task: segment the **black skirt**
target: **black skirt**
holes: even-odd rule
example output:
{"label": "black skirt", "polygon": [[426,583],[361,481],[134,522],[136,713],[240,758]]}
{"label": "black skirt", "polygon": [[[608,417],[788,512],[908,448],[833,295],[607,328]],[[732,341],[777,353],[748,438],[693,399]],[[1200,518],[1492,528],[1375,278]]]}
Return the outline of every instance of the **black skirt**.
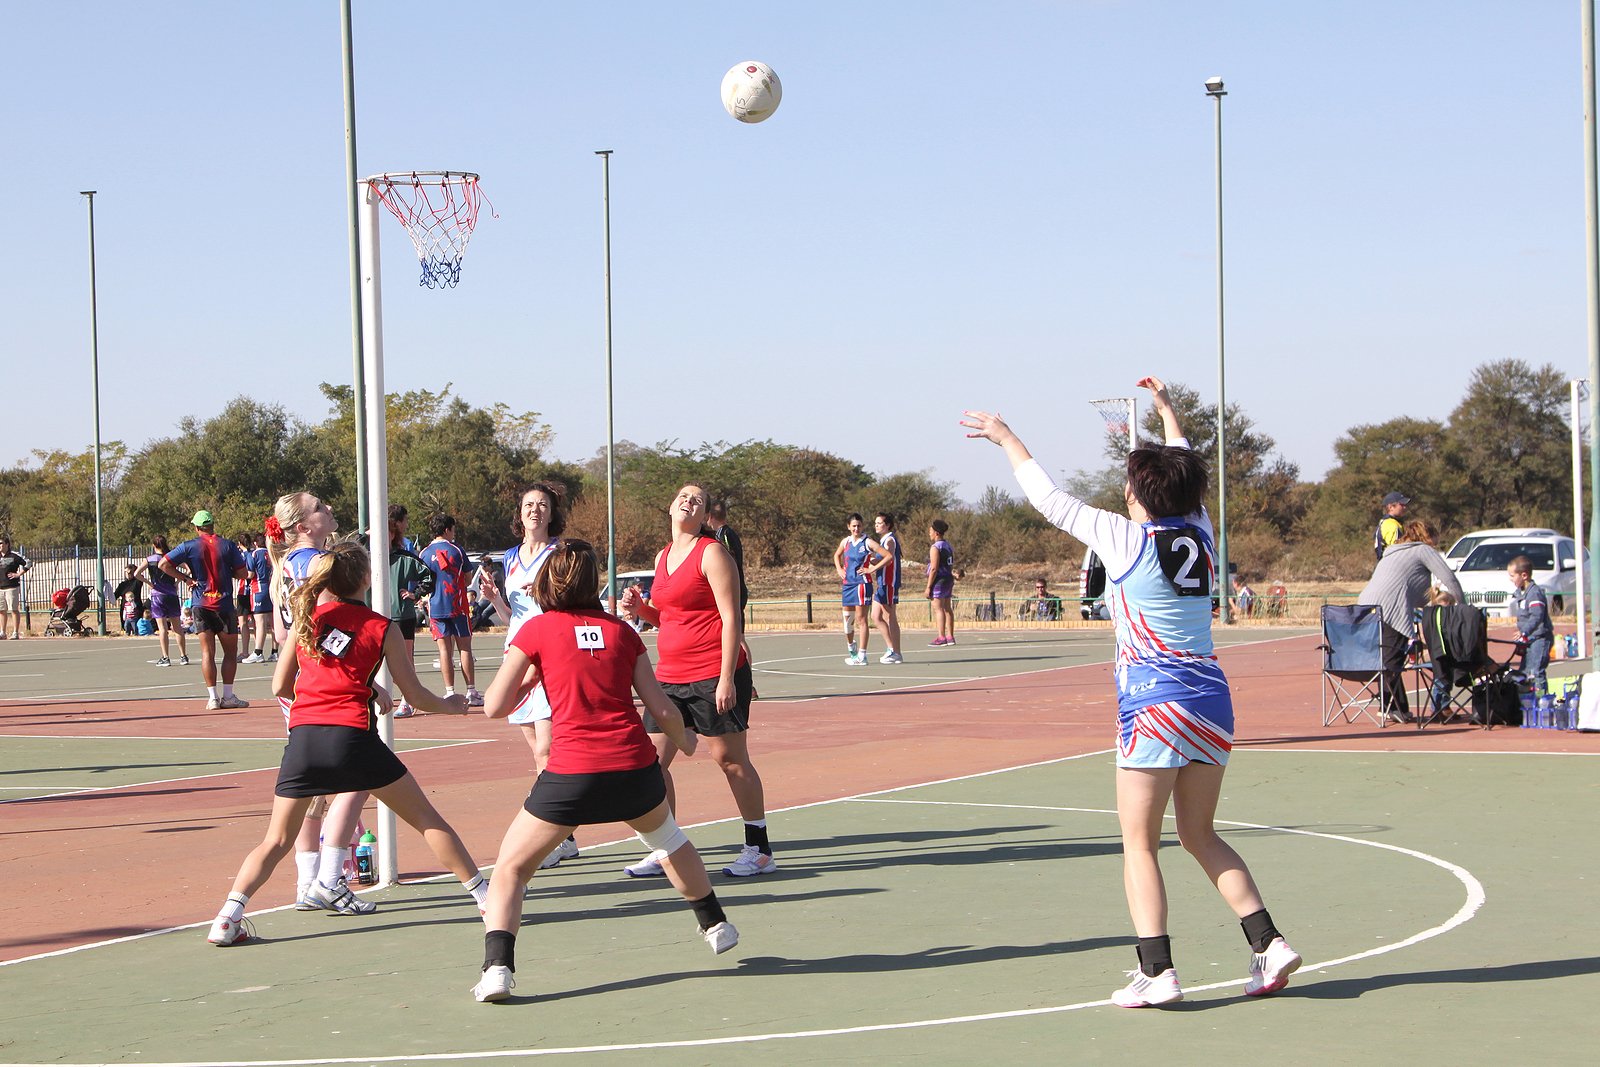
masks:
{"label": "black skirt", "polygon": [[560,826],[577,826],[628,821],[646,815],[666,799],[666,785],[659,761],[635,770],[576,774],[558,774],[547,770],[541,773],[524,804],[524,809],[531,815],[545,822]]}
{"label": "black skirt", "polygon": [[407,774],[407,768],[373,731],[337,725],[303,724],[291,728],[274,795],[292,798],[302,798],[378,789],[396,782]]}

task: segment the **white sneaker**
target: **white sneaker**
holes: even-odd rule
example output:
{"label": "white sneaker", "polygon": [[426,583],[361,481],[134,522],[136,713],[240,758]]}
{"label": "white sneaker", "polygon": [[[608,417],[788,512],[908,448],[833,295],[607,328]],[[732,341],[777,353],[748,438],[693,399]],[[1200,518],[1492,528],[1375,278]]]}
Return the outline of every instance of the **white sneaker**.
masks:
{"label": "white sneaker", "polygon": [[510,991],[516,984],[509,968],[502,965],[496,965],[486,968],[479,982],[471,989],[477,1003],[492,1002],[506,1000],[510,995]]}
{"label": "white sneaker", "polygon": [[218,709],[232,709],[247,708],[250,706],[248,702],[234,695],[219,697],[218,704]]}
{"label": "white sneaker", "polygon": [[648,877],[665,876],[665,871],[660,861],[666,854],[659,851],[653,851],[643,859],[623,868],[624,872],[633,877]]}
{"label": "white sneaker", "polygon": [[279,653],[276,649],[267,657],[266,662],[273,663],[277,662],[279,658]]}
{"label": "white sneaker", "polygon": [[579,858],[580,851],[576,841],[569,837],[561,842],[557,847],[554,854],[558,855],[563,859],[570,859]]}
{"label": "white sneaker", "polygon": [[469,688],[467,692],[467,701],[469,707],[482,707],[484,704],[484,699],[481,693],[474,688]]}
{"label": "white sneaker", "polygon": [[377,909],[376,903],[357,898],[343,882],[332,889],[318,882],[312,884],[305,898],[317,904],[322,908],[337,914],[352,915],[374,913]]}
{"label": "white sneaker", "polygon": [[179,665],[184,666],[190,665],[190,658],[185,654],[180,656],[179,661]]}
{"label": "white sneaker", "polygon": [[891,650],[883,655],[879,661],[882,664],[894,665],[903,663],[903,659],[900,653]]}
{"label": "white sneaker", "polygon": [[239,660],[239,664],[257,664],[266,662],[265,658],[260,652],[252,652],[251,654]]}
{"label": "white sneaker", "polygon": [[407,703],[402,702],[395,707],[395,709],[391,715],[395,718],[412,717],[415,713],[415,709]]}
{"label": "white sneaker", "polygon": [[560,865],[564,858],[561,853],[561,849],[557,848],[550,853],[539,865],[538,870],[545,870],[554,868]]}
{"label": "white sneaker", "polygon": [[1287,944],[1282,937],[1276,937],[1269,945],[1264,953],[1252,953],[1248,979],[1244,990],[1247,995],[1256,996],[1274,993],[1287,986],[1290,977],[1302,964],[1302,957]]}
{"label": "white sneaker", "polygon": [[220,697],[209,697],[204,710],[209,711],[214,711],[221,710],[222,705]]}
{"label": "white sneaker", "polygon": [[309,897],[310,884],[297,886],[297,895],[294,910],[304,912],[321,911],[323,906]]}
{"label": "white sneaker", "polygon": [[1128,986],[1113,993],[1111,999],[1117,1006],[1133,1008],[1155,1006],[1182,1001],[1183,994],[1174,968],[1169,968],[1152,978],[1143,974],[1142,970],[1126,972],[1133,979]]}
{"label": "white sneaker", "polygon": [[213,923],[207,936],[207,942],[222,948],[251,939],[252,934],[245,928],[245,920],[233,921],[219,914]]}
{"label": "white sneaker", "polygon": [[745,845],[734,863],[724,868],[722,873],[727,876],[736,877],[749,877],[767,874],[777,869],[776,861],[772,856],[762,853],[758,847],[753,845]]}
{"label": "white sneaker", "polygon": [[844,662],[846,665],[857,666],[867,665],[868,661],[867,656],[863,653],[857,652],[845,658]]}
{"label": "white sneaker", "polygon": [[739,937],[737,929],[730,922],[724,921],[702,931],[702,935],[715,954],[721,954],[738,945]]}

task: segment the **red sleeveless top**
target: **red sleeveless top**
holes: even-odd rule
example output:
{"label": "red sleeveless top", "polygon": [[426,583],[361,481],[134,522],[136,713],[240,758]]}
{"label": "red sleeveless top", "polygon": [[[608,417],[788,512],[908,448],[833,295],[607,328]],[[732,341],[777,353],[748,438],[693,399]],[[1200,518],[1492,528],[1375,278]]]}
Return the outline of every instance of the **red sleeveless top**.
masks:
{"label": "red sleeveless top", "polygon": [[[316,644],[323,651],[319,662],[303,649],[297,649],[299,670],[295,682],[295,695],[289,714],[289,729],[302,725],[340,725],[363,730],[376,730],[376,711],[372,682],[382,662],[383,642],[391,620],[361,605],[337,601],[319,606],[314,613]],[[339,656],[322,646],[331,640],[335,647],[341,643],[335,631],[350,638]]]}
{"label": "red sleeveless top", "polygon": [[[719,678],[721,671],[722,619],[708,580],[702,572],[702,558],[708,546],[720,544],[713,538],[701,537],[695,546],[672,573],[667,570],[669,547],[659,556],[650,595],[651,604],[660,612],[660,630],[657,645],[658,662],[655,671],[658,681],[681,684]],[[743,665],[746,659],[741,648],[737,665]]]}

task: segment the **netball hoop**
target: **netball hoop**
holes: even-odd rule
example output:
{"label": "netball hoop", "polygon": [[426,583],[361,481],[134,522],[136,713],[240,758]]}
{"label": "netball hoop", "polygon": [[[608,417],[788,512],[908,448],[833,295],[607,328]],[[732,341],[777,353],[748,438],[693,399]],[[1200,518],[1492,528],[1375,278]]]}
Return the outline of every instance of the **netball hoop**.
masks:
{"label": "netball hoop", "polygon": [[1104,420],[1109,438],[1127,437],[1129,452],[1138,448],[1137,426],[1137,400],[1132,398],[1114,398],[1089,401]]}
{"label": "netball hoop", "polygon": [[404,226],[417,252],[422,269],[419,285],[429,288],[454,287],[459,282],[462,257],[476,223],[482,199],[478,174],[444,171],[388,173],[367,178],[364,183]]}

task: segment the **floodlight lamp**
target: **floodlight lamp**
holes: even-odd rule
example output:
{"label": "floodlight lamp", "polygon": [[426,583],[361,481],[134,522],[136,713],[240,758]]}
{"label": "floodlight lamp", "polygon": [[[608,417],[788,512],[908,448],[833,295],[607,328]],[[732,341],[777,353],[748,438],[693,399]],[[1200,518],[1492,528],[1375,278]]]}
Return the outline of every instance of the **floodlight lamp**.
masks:
{"label": "floodlight lamp", "polygon": [[1218,94],[1222,93],[1224,85],[1223,80],[1219,77],[1213,77],[1206,80],[1204,84],[1208,94]]}

